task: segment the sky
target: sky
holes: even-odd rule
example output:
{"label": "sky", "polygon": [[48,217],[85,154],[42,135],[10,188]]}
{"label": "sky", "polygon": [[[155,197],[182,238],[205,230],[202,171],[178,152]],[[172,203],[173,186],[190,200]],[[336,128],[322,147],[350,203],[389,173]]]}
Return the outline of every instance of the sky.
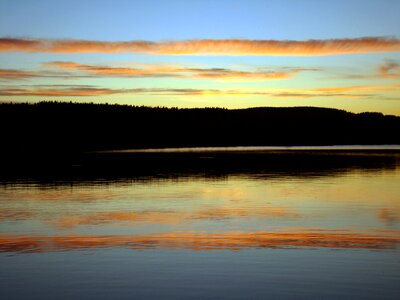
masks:
{"label": "sky", "polygon": [[0,102],[35,102],[47,100],[177,107],[215,107],[238,108],[266,106],[312,106],[336,108],[354,112],[374,111],[400,116],[400,0],[295,1],[219,0],[110,1],[0,0]]}

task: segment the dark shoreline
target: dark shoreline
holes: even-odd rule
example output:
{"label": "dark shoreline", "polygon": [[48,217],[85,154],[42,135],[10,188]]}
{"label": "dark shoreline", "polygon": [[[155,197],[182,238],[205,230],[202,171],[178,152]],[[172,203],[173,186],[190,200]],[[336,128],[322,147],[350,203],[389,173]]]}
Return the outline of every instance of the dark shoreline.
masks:
{"label": "dark shoreline", "polygon": [[146,179],[192,177],[220,178],[226,176],[245,175],[270,176],[293,176],[298,177],[335,175],[350,171],[359,170],[365,172],[373,172],[385,170],[392,170],[400,165],[400,150],[326,150],[312,151],[308,150],[298,151],[284,150],[286,151],[256,151],[248,152],[244,151],[224,152],[220,151],[212,152],[187,152],[175,153],[171,152],[159,153],[114,153],[110,152],[84,153],[69,156],[61,155],[41,157],[34,156],[9,159],[2,157],[1,161],[0,181],[4,183],[10,181],[21,179],[27,179],[47,181],[53,181],[82,182],[100,179],[110,180],[129,179]]}

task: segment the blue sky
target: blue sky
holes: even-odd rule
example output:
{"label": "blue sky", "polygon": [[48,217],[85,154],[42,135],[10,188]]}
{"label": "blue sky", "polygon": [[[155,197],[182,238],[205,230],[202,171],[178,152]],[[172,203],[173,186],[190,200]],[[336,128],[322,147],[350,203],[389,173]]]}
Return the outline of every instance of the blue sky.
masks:
{"label": "blue sky", "polygon": [[[231,46],[224,46],[222,53],[212,54],[204,53],[205,45],[199,53],[144,53],[139,51],[105,52],[98,51],[88,52],[63,50],[59,52],[6,49],[0,52],[0,101],[19,101],[64,100],[190,107],[197,106],[247,107],[254,106],[298,106],[307,105],[340,108],[353,111],[378,111],[400,115],[400,55],[398,46],[400,35],[400,1],[233,1],[180,1],[23,1],[1,0],[0,5],[0,38],[39,41],[43,44],[56,40],[86,40],[100,42],[151,41],[158,43],[168,41],[182,42],[200,39],[215,40],[241,40],[248,41],[271,40],[280,42],[318,40],[325,44],[334,39],[355,39],[366,37],[389,38],[396,45],[388,50],[380,51],[380,44],[366,51],[323,55],[303,54],[278,55],[245,53],[240,55],[229,53]],[[69,91],[62,95],[62,86],[68,86]],[[68,65],[51,64],[55,62],[68,62]],[[108,68],[107,73],[99,72],[99,68]],[[75,93],[70,91],[85,89],[84,93]],[[340,44],[338,48],[343,49],[349,46]],[[92,87],[94,94],[88,93]]]}
{"label": "blue sky", "polygon": [[323,1],[319,0],[307,1],[286,0],[274,1],[251,0],[245,1],[225,0],[203,1],[186,0],[164,1],[141,1],[127,0],[123,1],[81,0],[58,1],[50,0],[1,0],[0,5],[1,16],[0,23],[0,36],[7,36],[87,39],[102,40],[134,40],[138,39],[149,40],[206,38],[214,39],[225,38],[260,39],[316,39],[373,36],[398,36],[400,26],[400,2],[396,0],[374,1],[363,0],[357,1]]}

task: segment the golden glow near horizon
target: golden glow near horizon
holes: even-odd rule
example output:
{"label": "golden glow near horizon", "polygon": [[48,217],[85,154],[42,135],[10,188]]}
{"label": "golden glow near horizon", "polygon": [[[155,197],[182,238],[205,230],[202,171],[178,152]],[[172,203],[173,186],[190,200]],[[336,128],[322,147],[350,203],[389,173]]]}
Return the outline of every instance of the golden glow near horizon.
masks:
{"label": "golden glow near horizon", "polygon": [[186,64],[181,65],[132,63],[84,64],[72,61],[52,61],[41,63],[31,69],[0,69],[0,101],[34,101],[49,100],[85,102],[130,104],[156,106],[244,108],[258,106],[322,106],[349,110],[354,112],[371,111],[378,111],[388,114],[400,115],[400,108],[398,100],[400,93],[400,68],[397,62],[386,60],[369,68],[366,74],[349,73],[336,75],[341,72],[337,67],[326,67],[321,64],[301,67],[291,66],[268,66],[264,67],[242,66],[221,66]]}

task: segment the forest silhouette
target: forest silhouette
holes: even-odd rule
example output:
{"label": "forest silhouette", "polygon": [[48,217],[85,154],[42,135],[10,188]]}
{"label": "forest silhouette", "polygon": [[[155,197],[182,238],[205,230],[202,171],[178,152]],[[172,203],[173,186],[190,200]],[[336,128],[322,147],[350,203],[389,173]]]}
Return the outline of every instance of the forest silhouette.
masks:
{"label": "forest silhouette", "polygon": [[400,144],[400,117],[375,113],[353,113],[342,110],[312,107],[264,107],[241,109],[203,108],[182,109],[176,108],[97,104],[89,104],[66,102],[42,102],[30,104],[0,104],[0,123],[3,131],[1,151],[12,154],[41,151],[64,153],[74,151],[110,150],[136,148],[193,147],[224,146],[284,146],[307,145],[359,145]]}

